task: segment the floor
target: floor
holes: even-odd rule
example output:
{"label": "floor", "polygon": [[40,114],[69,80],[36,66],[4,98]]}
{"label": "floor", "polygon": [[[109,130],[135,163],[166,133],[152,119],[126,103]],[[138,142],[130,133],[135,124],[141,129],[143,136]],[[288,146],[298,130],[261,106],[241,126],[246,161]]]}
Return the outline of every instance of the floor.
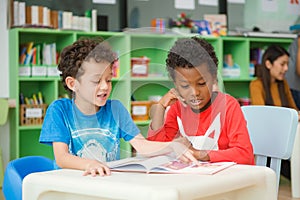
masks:
{"label": "floor", "polygon": [[[300,200],[300,198],[292,198],[291,195],[291,190],[290,181],[286,178],[282,176],[281,177],[280,182],[280,186],[279,191],[278,200]],[[3,194],[1,189],[0,194],[0,200],[4,200]]]}
{"label": "floor", "polygon": [[280,181],[280,185],[279,189],[278,200],[300,200],[300,198],[292,198],[291,193],[291,185],[290,180],[282,176],[281,175]]}

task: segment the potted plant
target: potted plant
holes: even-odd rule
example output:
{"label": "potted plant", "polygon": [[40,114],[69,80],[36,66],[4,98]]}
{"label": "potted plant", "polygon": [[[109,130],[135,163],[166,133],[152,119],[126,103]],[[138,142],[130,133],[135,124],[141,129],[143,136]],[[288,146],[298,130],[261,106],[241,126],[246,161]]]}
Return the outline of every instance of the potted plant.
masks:
{"label": "potted plant", "polygon": [[171,18],[170,17],[169,23],[169,27],[175,32],[184,33],[184,34],[188,33],[192,33],[191,32],[194,27],[194,23],[192,19],[187,15],[183,12],[179,14],[175,20]]}

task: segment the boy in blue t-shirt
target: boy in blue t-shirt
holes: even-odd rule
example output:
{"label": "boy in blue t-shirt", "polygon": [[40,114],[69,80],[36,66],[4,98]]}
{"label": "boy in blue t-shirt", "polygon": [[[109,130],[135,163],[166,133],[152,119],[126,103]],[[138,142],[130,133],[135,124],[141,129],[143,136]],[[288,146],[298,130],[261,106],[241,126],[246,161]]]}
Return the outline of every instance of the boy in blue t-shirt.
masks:
{"label": "boy in blue t-shirt", "polygon": [[63,49],[61,53],[61,60],[57,68],[61,71],[62,81],[64,88],[72,93],[72,99],[59,99],[53,102],[47,110],[40,136],[40,142],[51,145],[52,144],[56,163],[61,168],[69,168],[83,170],[85,175],[90,174],[94,176],[98,174],[102,176],[106,175],[110,175],[110,170],[104,162],[120,159],[120,137],[129,142],[139,154],[146,156],[151,156],[174,152],[182,160],[186,162],[197,162],[191,151],[184,144],[177,142],[154,142],[146,140],[142,135],[132,120],[130,115],[124,106],[117,100],[108,100],[112,89],[112,66],[116,60],[115,55],[108,44],[100,39],[89,39],[85,38],[77,41]]}

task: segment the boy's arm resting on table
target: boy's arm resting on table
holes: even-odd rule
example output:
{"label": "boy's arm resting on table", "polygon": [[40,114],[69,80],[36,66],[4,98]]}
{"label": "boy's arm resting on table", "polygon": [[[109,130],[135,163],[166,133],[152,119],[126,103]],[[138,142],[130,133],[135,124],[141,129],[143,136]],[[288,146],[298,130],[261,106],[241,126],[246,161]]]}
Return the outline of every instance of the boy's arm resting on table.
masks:
{"label": "boy's arm resting on table", "polygon": [[197,160],[193,155],[192,151],[185,145],[179,142],[175,141],[167,142],[163,142],[151,141],[147,140],[140,134],[136,135],[131,141],[130,139],[130,144],[135,148],[137,152],[143,156],[154,156],[168,154],[173,152],[175,153],[177,158],[185,162],[190,162],[197,163]]}
{"label": "boy's arm resting on table", "polygon": [[76,169],[81,170],[85,170],[84,175],[92,174],[90,175],[94,176],[98,173],[100,176],[109,175],[111,174],[110,170],[105,164],[98,161],[79,157],[80,156],[71,155],[68,151],[68,145],[62,142],[53,142],[53,149],[55,157],[56,162],[59,167],[63,168]]}

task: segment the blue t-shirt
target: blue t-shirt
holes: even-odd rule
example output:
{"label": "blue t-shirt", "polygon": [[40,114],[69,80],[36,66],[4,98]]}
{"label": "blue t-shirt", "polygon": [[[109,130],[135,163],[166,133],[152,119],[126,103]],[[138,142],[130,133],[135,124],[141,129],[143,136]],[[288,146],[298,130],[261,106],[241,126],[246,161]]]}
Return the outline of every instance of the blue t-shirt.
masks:
{"label": "blue t-shirt", "polygon": [[48,107],[42,128],[40,138],[41,143],[52,145],[52,142],[62,142],[67,144],[69,148],[69,152],[74,155],[85,158],[95,159],[101,162],[111,161],[120,159],[120,138],[123,138],[126,142],[132,139],[140,132],[139,130],[132,120],[130,115],[124,106],[117,100],[108,100],[104,106],[100,107],[100,109],[96,114],[90,115],[85,115],[78,109],[73,100],[67,99],[60,99],[55,101]]}

